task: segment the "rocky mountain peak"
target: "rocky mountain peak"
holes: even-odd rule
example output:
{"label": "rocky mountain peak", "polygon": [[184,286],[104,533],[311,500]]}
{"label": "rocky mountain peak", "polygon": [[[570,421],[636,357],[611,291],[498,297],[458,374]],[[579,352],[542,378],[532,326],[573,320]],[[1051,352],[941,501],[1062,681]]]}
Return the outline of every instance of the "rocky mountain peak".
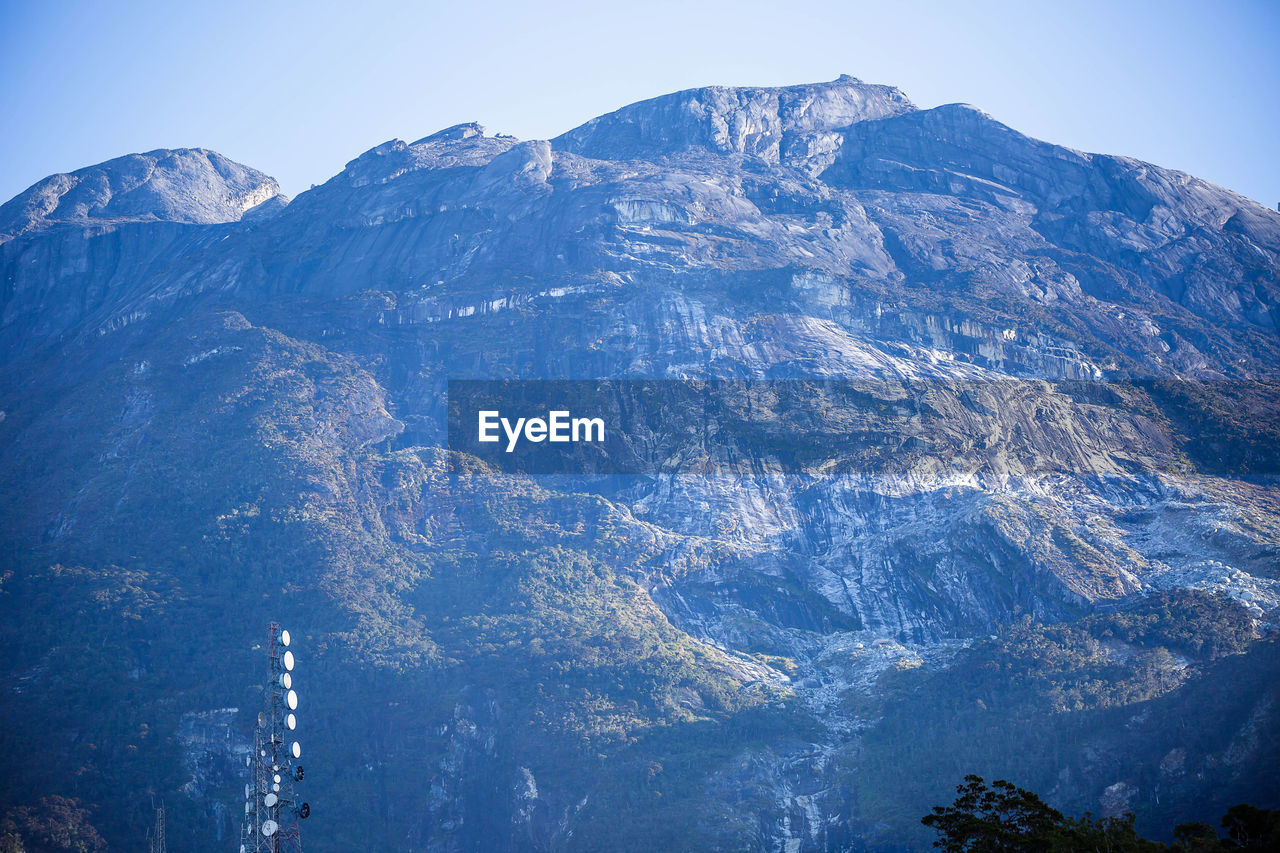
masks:
{"label": "rocky mountain peak", "polygon": [[488,136],[484,126],[476,122],[464,122],[438,131],[409,144],[399,139],[390,140],[371,149],[347,164],[341,176],[354,188],[386,183],[407,173],[461,166],[478,166],[487,163],[516,143],[515,138],[506,135]]}
{"label": "rocky mountain peak", "polygon": [[66,174],[55,174],[44,179],[0,207],[0,242],[61,223],[83,223],[113,221],[164,221],[195,224],[212,224],[237,221],[248,211],[272,199],[285,200],[274,178],[206,149],[160,149],[140,154],[131,154]]}
{"label": "rocky mountain peak", "polygon": [[416,141],[414,145],[431,142],[454,140],[461,140],[486,136],[486,128],[477,122],[465,122],[443,129]]}
{"label": "rocky mountain peak", "polygon": [[835,81],[774,88],[742,87],[709,87],[687,90],[639,102],[592,120],[554,139],[555,148],[599,159],[638,158],[671,155],[693,150],[706,150],[719,153],[755,155],[773,163],[786,162],[798,151],[807,154],[816,138],[856,123],[901,115],[917,109],[896,87],[864,83],[844,74]]}

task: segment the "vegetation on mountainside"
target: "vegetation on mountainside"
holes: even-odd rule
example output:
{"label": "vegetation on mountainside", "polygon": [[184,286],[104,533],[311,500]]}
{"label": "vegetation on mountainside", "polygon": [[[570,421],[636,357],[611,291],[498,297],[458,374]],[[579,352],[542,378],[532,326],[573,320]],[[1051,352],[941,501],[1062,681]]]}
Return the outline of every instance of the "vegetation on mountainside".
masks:
{"label": "vegetation on mountainside", "polygon": [[1223,839],[1206,823],[1182,823],[1173,830],[1174,843],[1170,846],[1138,837],[1132,814],[1098,819],[1087,813],[1081,817],[1068,817],[1042,800],[1037,794],[998,779],[989,788],[981,777],[971,774],[956,788],[957,796],[952,806],[937,806],[920,821],[939,836],[932,846],[949,853],[1079,853],[1090,850],[1102,853],[1218,853],[1222,851],[1273,851],[1280,847],[1280,811],[1261,809],[1244,803],[1230,807],[1220,822],[1227,836]]}
{"label": "vegetation on mountainside", "polygon": [[107,849],[106,843],[91,822],[91,815],[77,800],[56,796],[40,798],[33,806],[17,806],[9,808],[0,819],[0,853],[101,853]]}
{"label": "vegetation on mountainside", "polygon": [[[804,729],[752,711],[784,697],[784,690],[743,677],[733,659],[673,628],[637,579],[661,550],[645,527],[623,519],[599,496],[549,493],[527,478],[503,477],[436,450],[392,451],[381,441],[374,387],[354,362],[230,317],[171,329],[174,352],[216,353],[192,363],[105,364],[92,393],[11,418],[7,426],[42,432],[58,447],[82,446],[104,464],[68,464],[22,507],[20,481],[47,465],[29,443],[8,447],[5,524],[15,528],[65,509],[72,536],[50,535],[44,547],[7,567],[0,585],[0,675],[18,688],[0,700],[1,803],[23,803],[42,793],[74,796],[94,809],[100,830],[115,847],[142,836],[150,822],[150,793],[168,801],[173,826],[235,829],[207,809],[239,799],[235,767],[203,768],[198,801],[179,791],[197,772],[178,733],[187,712],[239,707],[238,737],[245,738],[261,697],[261,653],[250,648],[273,617],[296,629],[307,754],[329,771],[307,777],[317,809],[310,828],[327,826],[323,802],[385,803],[396,834],[436,832],[451,816],[420,811],[416,789],[379,791],[375,778],[469,780],[471,802],[486,802],[521,766],[532,770],[551,809],[563,780],[597,778],[602,786],[590,806],[645,823],[662,793],[667,830],[699,795],[699,780],[720,754]],[[332,825],[325,830],[339,846],[358,847],[360,828]],[[472,815],[461,835],[486,832],[484,818]],[[170,844],[207,848],[204,835]],[[75,482],[71,471],[90,471],[87,482]]]}
{"label": "vegetation on mountainside", "polygon": [[[1074,622],[1043,625],[1026,618],[963,652],[947,670],[890,670],[880,680],[881,697],[860,710],[876,720],[861,740],[853,762],[857,796],[868,812],[907,827],[914,803],[940,800],[943,781],[971,768],[985,776],[1023,778],[1081,811],[1097,807],[1103,789],[1122,781],[1135,792],[1132,806],[1142,826],[1226,806],[1223,797],[1248,798],[1252,788],[1280,782],[1275,770],[1239,780],[1211,801],[1187,801],[1184,784],[1201,768],[1220,766],[1242,747],[1235,725],[1250,727],[1252,767],[1268,767],[1261,755],[1280,757],[1280,741],[1270,709],[1280,693],[1273,676],[1280,664],[1280,648],[1275,641],[1255,642],[1252,622],[1241,606],[1224,596],[1194,591],[1171,591],[1142,596],[1123,609],[1090,615]],[[1114,759],[1122,752],[1135,758],[1121,764]]]}
{"label": "vegetation on mountainside", "polygon": [[1137,383],[1151,398],[1171,424],[1176,434],[1183,437],[1183,450],[1201,472],[1222,476],[1273,476],[1280,473],[1280,383],[1264,381],[1219,381],[1147,380]]}

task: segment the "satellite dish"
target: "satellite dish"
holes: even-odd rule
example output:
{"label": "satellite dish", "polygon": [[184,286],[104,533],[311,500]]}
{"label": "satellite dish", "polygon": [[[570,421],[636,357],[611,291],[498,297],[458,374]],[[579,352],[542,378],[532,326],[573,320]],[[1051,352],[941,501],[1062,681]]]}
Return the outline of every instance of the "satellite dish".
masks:
{"label": "satellite dish", "polygon": [[295,759],[300,758],[301,748],[299,742],[295,741],[292,743],[291,750],[292,754]]}
{"label": "satellite dish", "polygon": [[299,818],[305,819],[309,817],[311,811],[310,808],[309,803],[303,802],[299,810]]}
{"label": "satellite dish", "polygon": [[296,729],[297,722],[296,718],[294,714],[291,713],[286,716],[286,724],[288,729],[292,730]]}
{"label": "satellite dish", "polygon": [[245,795],[246,801],[251,795],[251,790],[250,785],[246,784],[245,787]]}
{"label": "satellite dish", "polygon": [[287,630],[283,630],[280,635],[280,641],[283,646],[288,647],[290,644],[291,639],[290,634]]}
{"label": "satellite dish", "polygon": [[281,780],[281,778],[279,774],[277,774],[273,776],[273,782],[278,784]]}
{"label": "satellite dish", "polygon": [[264,805],[269,808],[275,806],[278,801],[278,796],[274,793],[267,793],[264,799]]}
{"label": "satellite dish", "polygon": [[260,756],[264,758],[266,757],[266,753],[265,750],[260,750]]}
{"label": "satellite dish", "polygon": [[280,787],[281,787],[279,783],[274,783],[272,787],[273,791],[277,793],[280,791]]}
{"label": "satellite dish", "polygon": [[246,762],[246,767],[251,766],[251,756],[247,754],[246,757],[245,764]]}
{"label": "satellite dish", "polygon": [[257,718],[257,723],[259,728],[265,728],[266,724],[266,717],[264,712],[259,712]]}
{"label": "satellite dish", "polygon": [[266,837],[270,837],[276,833],[280,826],[273,820],[269,819],[262,824],[262,834]]}
{"label": "satellite dish", "polygon": [[286,696],[286,700],[288,707],[291,711],[296,710],[298,706],[298,698],[296,692],[290,688]]}
{"label": "satellite dish", "polygon": [[301,765],[295,766],[295,771],[294,775],[295,781],[301,781],[304,777],[304,769]]}
{"label": "satellite dish", "polygon": [[248,801],[245,804],[245,813],[246,815],[250,814],[251,809],[251,805]]}
{"label": "satellite dish", "polygon": [[292,687],[292,679],[290,673],[286,672],[281,674],[280,679],[280,684],[287,689]]}
{"label": "satellite dish", "polygon": [[294,667],[295,661],[292,651],[285,650],[283,657],[283,663],[286,670],[291,671]]}

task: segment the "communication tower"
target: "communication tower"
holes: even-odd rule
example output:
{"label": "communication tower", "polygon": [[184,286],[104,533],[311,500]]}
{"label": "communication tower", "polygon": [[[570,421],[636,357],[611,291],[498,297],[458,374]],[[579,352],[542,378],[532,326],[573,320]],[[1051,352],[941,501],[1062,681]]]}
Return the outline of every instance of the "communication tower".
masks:
{"label": "communication tower", "polygon": [[165,815],[165,810],[162,803],[156,810],[156,816],[154,829],[149,835],[149,853],[167,853],[166,838]]}
{"label": "communication tower", "polygon": [[245,786],[244,820],[241,836],[240,853],[302,853],[300,822],[310,816],[310,806],[298,797],[295,786],[304,779],[300,744],[297,737],[299,698],[294,686],[295,659],[289,632],[273,622],[269,628],[270,638],[267,646],[269,661],[269,679],[265,690],[264,709],[258,715],[254,732],[253,750],[246,758],[247,782]]}

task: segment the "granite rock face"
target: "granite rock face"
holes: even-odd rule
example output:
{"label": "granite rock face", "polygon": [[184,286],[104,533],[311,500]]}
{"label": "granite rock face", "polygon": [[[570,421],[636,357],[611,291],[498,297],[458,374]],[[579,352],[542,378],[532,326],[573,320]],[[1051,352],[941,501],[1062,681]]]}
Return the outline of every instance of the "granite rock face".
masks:
{"label": "granite rock face", "polygon": [[556,149],[602,160],[639,159],[648,160],[688,152],[752,155],[772,164],[804,164],[810,147],[829,145],[833,140],[827,137],[858,122],[888,118],[915,110],[904,94],[893,87],[866,84],[844,75],[832,84],[805,85],[774,89],[715,87],[684,91],[638,103],[593,120],[554,139]]}
{"label": "granite rock face", "polygon": [[215,152],[202,149],[177,149],[130,155],[70,173],[50,176],[0,207],[0,241],[61,224],[89,224],[126,221],[161,221],[209,225],[240,220],[247,212],[273,199],[285,202],[275,181],[267,175],[234,162]]}
{"label": "granite rock face", "polygon": [[[210,226],[269,217],[288,203],[273,178],[204,149],[179,149],[130,155],[70,173],[50,176],[0,207],[0,249],[6,269],[2,336],[20,347],[24,339],[56,340],[96,310],[108,311],[106,322],[126,322],[144,312],[131,297],[157,264],[163,269],[167,252],[184,253],[210,236],[188,226]],[[121,296],[135,305],[121,313]]]}
{"label": "granite rock face", "polygon": [[[636,838],[703,849],[836,850],[916,821],[856,793],[860,738],[878,723],[872,703],[886,671],[944,672],[960,651],[1028,615],[1047,624],[1110,611],[1155,590],[1220,591],[1241,604],[1264,636],[1280,602],[1280,498],[1274,486],[1280,347],[1280,213],[1190,176],[1126,158],[1078,152],[1029,138],[965,104],[918,110],[897,89],[842,79],[777,89],[700,88],[630,105],[545,142],[490,136],[474,122],[369,149],[328,182],[287,201],[270,178],[205,150],[157,151],[46,179],[0,209],[3,537],[21,575],[111,579],[124,572],[140,603],[100,594],[147,625],[168,626],[190,607],[231,638],[282,612],[307,623],[334,721],[316,735],[347,775],[324,790],[395,791],[351,807],[386,828],[386,846],[417,850],[476,850],[495,837],[508,849],[591,849],[624,821]],[[785,470],[761,447],[732,475],[538,481],[473,468],[451,473],[441,452],[447,380],[460,378],[835,379],[868,382],[861,432],[879,461],[856,470]],[[1056,790],[1064,803],[1090,807],[1120,783],[1130,807],[1156,809],[1161,793],[1117,778],[1146,761],[1137,748],[1113,762],[1088,759]],[[141,707],[255,707],[247,666],[211,689],[154,680]],[[1193,799],[1225,776],[1220,758],[1163,741],[1189,755],[1177,795]],[[2,677],[31,690],[45,650],[32,647]],[[726,723],[778,707],[804,720],[779,730]],[[675,733],[710,728],[727,733],[695,761]],[[594,573],[544,581],[577,548],[596,562]],[[1221,722],[1243,732],[1267,711],[1262,699]],[[543,637],[495,629],[535,609]],[[585,647],[555,634],[586,612]],[[1237,767],[1262,763],[1257,745],[1234,752]],[[1168,685],[1195,684],[1200,671],[1185,663]],[[669,686],[630,690],[632,683],[674,672]],[[208,654],[242,655],[230,638]],[[21,625],[41,637],[38,608]],[[603,648],[632,663],[608,669]],[[580,684],[565,672],[600,665]]]}

